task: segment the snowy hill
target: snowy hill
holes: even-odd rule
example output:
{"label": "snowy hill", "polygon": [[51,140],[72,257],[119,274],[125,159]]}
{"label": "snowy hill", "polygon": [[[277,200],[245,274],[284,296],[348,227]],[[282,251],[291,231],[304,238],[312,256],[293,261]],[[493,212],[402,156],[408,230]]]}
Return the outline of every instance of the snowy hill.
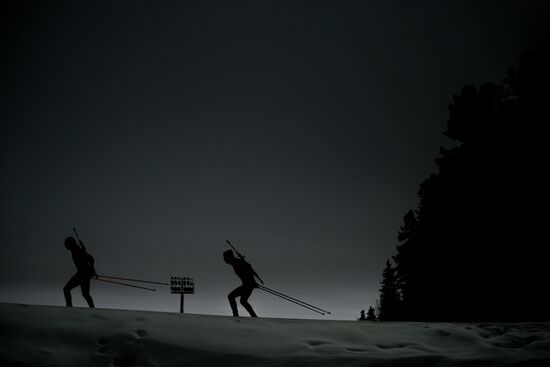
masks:
{"label": "snowy hill", "polygon": [[220,316],[191,315],[151,312],[7,304],[0,304],[0,365],[5,366],[417,366],[550,366],[550,323],[494,324],[408,323],[378,323],[374,322],[236,318]]}

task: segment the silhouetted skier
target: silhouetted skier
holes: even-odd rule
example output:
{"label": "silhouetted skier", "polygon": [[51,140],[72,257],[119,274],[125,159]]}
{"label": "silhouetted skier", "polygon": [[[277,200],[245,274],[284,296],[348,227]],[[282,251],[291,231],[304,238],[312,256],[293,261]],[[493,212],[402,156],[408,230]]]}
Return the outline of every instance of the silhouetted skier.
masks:
{"label": "silhouetted skier", "polygon": [[81,240],[79,245],[73,237],[67,237],[64,244],[71,253],[73,261],[77,269],[77,273],[67,282],[63,289],[67,307],[72,307],[71,289],[80,286],[82,294],[91,309],[94,307],[93,300],[89,293],[90,287],[90,281],[92,276],[98,277],[98,276],[94,267],[94,258],[89,254],[87,252]]}
{"label": "silhouetted skier", "polygon": [[251,265],[243,259],[236,258],[234,255],[232,250],[228,250],[223,253],[223,257],[226,263],[232,266],[235,272],[242,281],[242,285],[232,291],[228,296],[229,302],[234,316],[239,316],[237,306],[235,299],[236,297],[240,297],[240,304],[247,310],[251,317],[257,317],[257,316],[252,307],[248,302],[248,298],[250,297],[252,292],[258,285],[255,279],[256,277],[263,285],[263,281],[253,269]]}

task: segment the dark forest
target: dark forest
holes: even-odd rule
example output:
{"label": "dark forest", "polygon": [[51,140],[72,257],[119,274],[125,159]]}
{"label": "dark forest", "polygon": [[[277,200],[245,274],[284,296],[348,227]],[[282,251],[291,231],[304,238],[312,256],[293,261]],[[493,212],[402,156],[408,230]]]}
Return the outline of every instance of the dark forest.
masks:
{"label": "dark forest", "polygon": [[547,40],[533,50],[526,52],[500,82],[464,86],[458,95],[453,96],[445,135],[455,143],[450,147],[442,148],[436,160],[437,168],[420,186],[418,208],[406,212],[398,236],[399,243],[393,264],[388,259],[383,275],[378,316],[382,320],[468,321],[480,320],[511,321],[548,320],[549,299],[546,293],[548,277],[546,251],[544,214],[546,210],[546,178],[545,126],[548,122],[550,48]]}

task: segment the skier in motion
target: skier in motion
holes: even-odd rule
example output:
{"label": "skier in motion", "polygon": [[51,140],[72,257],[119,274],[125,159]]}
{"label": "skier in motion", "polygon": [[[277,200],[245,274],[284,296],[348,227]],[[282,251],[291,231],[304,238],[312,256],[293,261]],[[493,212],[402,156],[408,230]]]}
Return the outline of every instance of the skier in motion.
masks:
{"label": "skier in motion", "polygon": [[239,316],[239,315],[235,298],[240,296],[240,304],[247,310],[251,317],[257,317],[256,313],[248,302],[249,297],[251,296],[252,292],[258,285],[255,278],[256,278],[263,284],[262,280],[254,270],[250,264],[244,260],[244,257],[237,252],[238,258],[235,257],[232,250],[228,250],[223,253],[224,262],[232,266],[235,272],[242,282],[242,285],[233,290],[228,296],[229,302],[234,316]]}
{"label": "skier in motion", "polygon": [[91,255],[87,253],[86,249],[82,241],[77,242],[74,237],[66,237],[64,244],[66,249],[70,251],[72,256],[73,261],[77,269],[77,273],[67,282],[63,289],[67,307],[72,307],[71,289],[80,286],[82,295],[90,308],[94,308],[93,298],[89,294],[91,277],[93,276],[99,278],[94,267],[94,259]]}

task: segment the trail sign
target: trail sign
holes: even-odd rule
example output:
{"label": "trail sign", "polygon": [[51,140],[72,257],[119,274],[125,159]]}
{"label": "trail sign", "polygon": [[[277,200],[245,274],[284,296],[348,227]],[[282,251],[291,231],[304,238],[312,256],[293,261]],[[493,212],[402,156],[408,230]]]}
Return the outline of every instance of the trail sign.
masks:
{"label": "trail sign", "polygon": [[170,277],[170,292],[173,294],[180,294],[180,313],[184,313],[184,294],[194,294],[195,287],[193,278],[185,277]]}

